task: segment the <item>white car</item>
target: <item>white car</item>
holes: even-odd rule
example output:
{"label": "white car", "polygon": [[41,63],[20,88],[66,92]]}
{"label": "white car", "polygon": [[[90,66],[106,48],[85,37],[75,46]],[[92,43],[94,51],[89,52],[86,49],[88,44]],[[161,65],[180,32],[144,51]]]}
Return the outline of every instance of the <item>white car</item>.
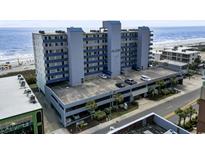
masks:
{"label": "white car", "polygon": [[151,79],[151,78],[145,75],[141,75],[141,78],[140,79],[144,81],[150,81]]}
{"label": "white car", "polygon": [[108,76],[104,74],[100,74],[99,77],[104,79],[108,79]]}

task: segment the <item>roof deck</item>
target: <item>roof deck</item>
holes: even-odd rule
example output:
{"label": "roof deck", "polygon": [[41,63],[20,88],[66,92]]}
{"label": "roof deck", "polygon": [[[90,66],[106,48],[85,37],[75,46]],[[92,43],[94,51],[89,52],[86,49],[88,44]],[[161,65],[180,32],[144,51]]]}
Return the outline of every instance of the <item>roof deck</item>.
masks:
{"label": "roof deck", "polygon": [[86,79],[86,80],[82,85],[73,87],[70,87],[67,82],[66,82],[50,85],[49,86],[54,92],[61,100],[63,103],[67,104],[80,100],[92,97],[98,95],[117,90],[121,89],[117,87],[116,86],[115,84],[120,82],[124,82],[125,79],[130,78],[136,81],[137,81],[138,84],[142,83],[146,84],[146,82],[140,79],[141,75],[145,75],[150,77],[153,80],[162,78],[167,76],[176,74],[177,72],[162,68],[154,68],[146,70],[142,71],[138,71],[130,70],[125,73],[125,75],[120,75],[111,79],[103,79],[99,77],[97,77],[90,79]]}
{"label": "roof deck", "polygon": [[162,117],[154,113],[151,113],[147,115],[138,119],[113,130],[108,133],[110,134],[189,134],[189,132],[182,128],[169,121]]}
{"label": "roof deck", "polygon": [[[14,116],[21,114],[22,114],[36,110],[41,109],[41,106],[37,99],[35,104],[31,103],[30,104],[29,98],[24,92],[25,88],[21,87],[18,79],[17,76],[13,76],[11,77],[0,78],[0,99],[1,97],[0,106],[0,120]],[[28,88],[30,87],[26,83],[25,87]],[[33,94],[33,92],[30,93]]]}

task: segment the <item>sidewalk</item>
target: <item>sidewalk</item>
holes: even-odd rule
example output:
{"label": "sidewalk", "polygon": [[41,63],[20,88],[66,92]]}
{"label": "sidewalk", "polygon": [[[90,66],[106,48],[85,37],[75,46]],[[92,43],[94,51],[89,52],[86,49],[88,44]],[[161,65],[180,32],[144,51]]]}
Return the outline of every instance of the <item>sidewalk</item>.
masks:
{"label": "sidewalk", "polygon": [[145,98],[139,100],[139,108],[133,111],[116,118],[104,123],[102,123],[96,126],[86,130],[80,133],[83,134],[91,134],[101,129],[105,128],[118,122],[134,115],[140,113],[156,106],[167,102],[172,100],[173,99],[183,95],[186,93],[193,91],[201,87],[201,79],[200,81],[198,76],[190,80],[189,79],[185,79],[184,84],[187,86],[184,86],[179,90],[183,89],[184,90],[179,93],[166,98],[159,101],[155,101],[149,100]]}

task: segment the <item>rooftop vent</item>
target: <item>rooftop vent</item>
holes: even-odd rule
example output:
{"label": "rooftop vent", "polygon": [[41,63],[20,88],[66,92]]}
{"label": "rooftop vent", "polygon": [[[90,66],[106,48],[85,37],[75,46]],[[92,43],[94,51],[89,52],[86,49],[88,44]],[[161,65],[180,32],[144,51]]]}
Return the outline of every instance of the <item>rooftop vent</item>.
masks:
{"label": "rooftop vent", "polygon": [[25,81],[21,81],[20,85],[22,86],[20,87],[25,87]]}
{"label": "rooftop vent", "polygon": [[18,79],[19,79],[23,76],[20,74],[17,75]]}
{"label": "rooftop vent", "polygon": [[45,34],[45,31],[39,31],[40,34]]}
{"label": "rooftop vent", "polygon": [[35,96],[33,95],[31,95],[29,99],[30,103],[35,104],[36,102]]}
{"label": "rooftop vent", "polygon": [[31,95],[31,90],[29,89],[25,89],[24,92],[25,95],[26,93],[28,97],[30,93]]}
{"label": "rooftop vent", "polygon": [[54,32],[58,33],[65,33],[65,31],[60,30],[58,30]]}

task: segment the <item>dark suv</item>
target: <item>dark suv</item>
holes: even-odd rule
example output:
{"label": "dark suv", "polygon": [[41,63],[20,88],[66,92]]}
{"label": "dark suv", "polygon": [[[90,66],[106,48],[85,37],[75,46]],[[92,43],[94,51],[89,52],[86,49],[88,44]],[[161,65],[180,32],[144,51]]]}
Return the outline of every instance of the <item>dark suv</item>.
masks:
{"label": "dark suv", "polygon": [[115,84],[118,88],[122,88],[126,86],[124,83],[117,83]]}
{"label": "dark suv", "polygon": [[124,82],[130,85],[137,84],[137,82],[132,79],[126,79]]}

